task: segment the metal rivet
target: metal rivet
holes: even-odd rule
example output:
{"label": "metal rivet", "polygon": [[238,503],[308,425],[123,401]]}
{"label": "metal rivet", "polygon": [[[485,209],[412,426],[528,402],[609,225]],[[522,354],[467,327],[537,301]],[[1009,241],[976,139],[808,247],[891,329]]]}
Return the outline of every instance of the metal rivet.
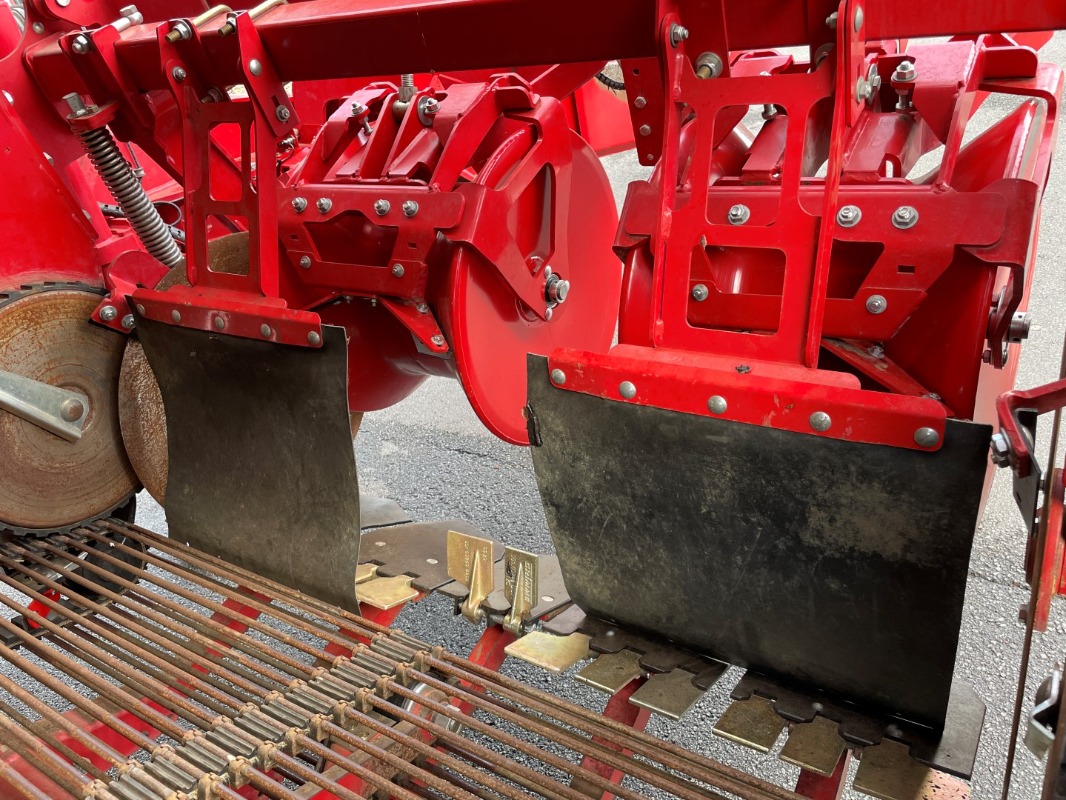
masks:
{"label": "metal rivet", "polygon": [[135,326],[135,317],[131,314],[126,314],[122,319],[121,323],[123,328],[127,330],[132,330]]}
{"label": "metal rivet", "polygon": [[183,82],[187,77],[187,73],[185,69],[179,66],[177,66],[172,69],[172,75],[173,79],[177,82]]}
{"label": "metal rivet", "polygon": [[857,206],[851,205],[845,205],[838,210],[836,217],[836,221],[841,227],[848,228],[853,227],[858,224],[862,216],[861,211]]}
{"label": "metal rivet", "polygon": [[825,432],[831,427],[832,423],[830,416],[826,412],[820,411],[816,411],[809,416],[809,423],[812,429],[821,432]]}
{"label": "metal rivet", "polygon": [[394,277],[398,278],[402,278],[406,272],[402,264],[394,264],[391,269],[391,273]]}
{"label": "metal rivet", "polygon": [[442,347],[445,345],[445,340],[444,336],[440,334],[435,334],[431,339],[431,341],[435,346]]}
{"label": "metal rivet", "polygon": [[735,204],[728,210],[728,220],[731,225],[743,225],[750,219],[750,210],[746,205],[740,204]]}
{"label": "metal rivet", "polygon": [[867,300],[865,304],[866,309],[869,313],[877,315],[883,313],[887,308],[887,300],[883,296],[875,294],[870,296]]}
{"label": "metal rivet", "polygon": [[915,431],[914,440],[919,446],[930,448],[935,446],[940,442],[940,437],[937,431],[929,427],[920,427]]}
{"label": "metal rivet", "polygon": [[900,206],[893,214],[891,219],[893,226],[899,229],[908,229],[917,224],[919,217],[918,211],[914,207],[908,206]]}
{"label": "metal rivet", "polygon": [[409,218],[413,217],[418,213],[419,205],[416,201],[408,200],[402,204],[402,211],[405,216]]}
{"label": "metal rivet", "polygon": [[260,329],[261,335],[265,338],[269,338],[273,332],[271,328],[267,323],[263,323]]}
{"label": "metal rivet", "polygon": [[259,76],[262,72],[262,63],[256,59],[252,59],[248,65],[249,72],[254,76]]}
{"label": "metal rivet", "polygon": [[304,269],[309,269],[312,263],[311,257],[304,255],[299,260],[299,266]]}
{"label": "metal rivet", "polygon": [[377,199],[373,205],[374,211],[380,216],[384,216],[388,214],[391,208],[390,202],[384,199]]}
{"label": "metal rivet", "polygon": [[644,137],[650,136],[652,132],[651,126],[645,124],[639,127],[639,134]]}
{"label": "metal rivet", "polygon": [[171,318],[174,323],[179,323],[181,320],[181,313],[176,309],[171,311]]}
{"label": "metal rivet", "polygon": [[316,207],[322,214],[328,213],[332,208],[333,203],[330,198],[323,197],[318,199],[316,203]]}
{"label": "metal rivet", "polygon": [[646,108],[647,103],[646,97],[641,96],[637,96],[634,100],[634,107],[640,109]]}
{"label": "metal rivet", "polygon": [[99,315],[101,319],[107,322],[113,321],[117,317],[118,313],[116,307],[110,305],[106,305],[100,310]]}
{"label": "metal rivet", "polygon": [[556,385],[564,385],[566,382],[566,374],[560,369],[556,368],[551,371],[550,376],[551,382]]}
{"label": "metal rivet", "polygon": [[715,395],[710,397],[707,404],[710,411],[715,414],[719,415],[725,413],[728,407],[725,398],[719,395]]}
{"label": "metal rivet", "polygon": [[85,410],[84,405],[80,400],[74,399],[65,399],[60,406],[60,414],[62,418],[68,421],[73,422],[79,419],[83,416]]}
{"label": "metal rivet", "polygon": [[619,392],[622,397],[626,399],[632,399],[636,394],[636,387],[631,381],[624,381],[619,386]]}
{"label": "metal rivet", "polygon": [[546,321],[550,321],[552,318],[554,313],[552,307],[547,307],[544,313],[544,317]]}
{"label": "metal rivet", "polygon": [[301,213],[307,209],[308,201],[303,197],[295,197],[292,201],[292,206],[297,213]]}
{"label": "metal rivet", "polygon": [[319,333],[315,331],[310,331],[307,337],[310,344],[314,346],[317,346],[321,344],[321,337]]}
{"label": "metal rivet", "polygon": [[220,316],[216,316],[213,323],[215,330],[221,331],[225,329],[226,325],[224,318]]}
{"label": "metal rivet", "polygon": [[276,112],[276,116],[279,121],[283,122],[287,122],[291,116],[291,112],[286,106],[282,105],[277,107]]}
{"label": "metal rivet", "polygon": [[864,19],[864,13],[861,6],[857,6],[855,10],[854,17],[853,26],[856,33],[861,29]]}
{"label": "metal rivet", "polygon": [[696,284],[691,291],[691,297],[697,302],[702,302],[706,300],[710,294],[707,286],[703,284]]}
{"label": "metal rivet", "polygon": [[39,35],[45,33],[45,26],[40,22],[34,22],[32,26],[32,30]]}

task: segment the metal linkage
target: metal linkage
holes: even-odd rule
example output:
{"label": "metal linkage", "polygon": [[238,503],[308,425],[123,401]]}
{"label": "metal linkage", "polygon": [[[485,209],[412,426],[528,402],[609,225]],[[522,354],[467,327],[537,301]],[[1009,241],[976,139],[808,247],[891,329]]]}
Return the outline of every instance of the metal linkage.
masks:
{"label": "metal linkage", "polygon": [[[562,800],[586,800],[588,790],[634,800],[656,790],[686,800],[717,800],[724,796],[786,800],[796,795],[712,760],[642,734],[588,710],[503,677],[491,671],[134,526],[112,520],[47,539],[0,544],[0,660],[0,797],[126,799],[244,797],[251,791],[270,798],[334,797],[351,800],[379,790],[399,800],[517,798],[533,795]],[[629,778],[618,784],[581,764],[589,756]],[[50,691],[71,708],[63,713],[41,697]]]}

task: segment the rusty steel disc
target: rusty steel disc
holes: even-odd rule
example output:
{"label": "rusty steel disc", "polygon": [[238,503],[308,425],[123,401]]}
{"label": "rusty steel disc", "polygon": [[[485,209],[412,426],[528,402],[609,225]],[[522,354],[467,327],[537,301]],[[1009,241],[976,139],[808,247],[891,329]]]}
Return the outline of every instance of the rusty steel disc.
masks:
{"label": "rusty steel disc", "polygon": [[88,410],[82,436],[77,442],[69,442],[10,413],[0,412],[0,527],[18,532],[42,532],[65,528],[104,515],[125,501],[137,489],[137,478],[124,452],[115,400],[125,337],[88,322],[101,296],[79,287],[45,287],[12,295],[0,307],[0,369],[49,384],[80,391],[88,397]]}

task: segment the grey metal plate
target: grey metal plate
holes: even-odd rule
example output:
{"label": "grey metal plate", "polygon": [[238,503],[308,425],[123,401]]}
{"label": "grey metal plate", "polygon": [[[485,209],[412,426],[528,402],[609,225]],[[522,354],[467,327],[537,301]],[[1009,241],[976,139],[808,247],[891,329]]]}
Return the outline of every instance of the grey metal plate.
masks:
{"label": "grey metal plate", "polygon": [[344,608],[358,612],[354,588],[359,555],[359,497],[347,402],[347,349],[343,328],[324,327],[322,349],[295,347],[197,331],[140,319],[136,328],[160,385],[166,412],[169,446],[169,478],[166,496],[166,514],[171,537]]}
{"label": "grey metal plate", "polygon": [[363,530],[390,526],[410,522],[411,518],[400,506],[396,501],[364,494],[360,494],[359,500],[360,506],[360,525]]}
{"label": "grey metal plate", "polygon": [[935,727],[943,724],[949,697],[971,546],[986,468],[990,427],[949,420],[942,450],[926,452],[848,442],[601,399],[551,386],[545,358],[529,357],[529,418],[541,445],[531,450],[547,518],[572,600],[587,613],[660,635],[718,658]]}
{"label": "grey metal plate", "polygon": [[[478,528],[463,520],[445,520],[430,522],[404,524],[369,531],[364,535],[363,550],[363,562],[378,564],[377,574],[382,576],[412,575],[412,586],[423,592],[432,592],[451,582],[447,568],[447,531],[453,530],[475,536],[485,538]],[[493,554],[496,561],[503,558],[504,546],[495,542]]]}

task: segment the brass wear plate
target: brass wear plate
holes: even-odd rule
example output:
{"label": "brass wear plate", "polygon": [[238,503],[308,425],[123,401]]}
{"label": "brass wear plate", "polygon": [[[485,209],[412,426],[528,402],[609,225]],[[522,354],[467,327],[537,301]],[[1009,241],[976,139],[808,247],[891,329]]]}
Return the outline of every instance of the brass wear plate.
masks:
{"label": "brass wear plate", "polygon": [[778,758],[782,760],[827,777],[832,775],[841,755],[846,748],[846,743],[840,736],[838,730],[839,724],[823,716],[816,716],[811,722],[794,724],[791,728],[786,742]]}
{"label": "brass wear plate", "polygon": [[388,610],[414,599],[418,596],[419,592],[411,586],[411,576],[394,576],[396,577],[375,578],[362,583],[358,583],[356,587],[356,594],[359,602],[381,610]]}
{"label": "brass wear plate", "polygon": [[640,664],[640,655],[630,650],[623,650],[617,653],[601,655],[576,674],[577,680],[609,694],[614,695],[634,679],[642,675],[644,671]]}
{"label": "brass wear plate", "polygon": [[960,779],[932,769],[911,757],[907,746],[885,738],[881,744],[863,748],[859,767],[853,783],[855,789],[880,800],[970,800],[970,786]]}
{"label": "brass wear plate", "polygon": [[589,636],[578,633],[563,637],[554,636],[540,631],[534,631],[518,639],[505,648],[505,652],[509,655],[553,672],[563,672],[581,660],[589,656]]}
{"label": "brass wear plate", "polygon": [[378,565],[374,564],[361,564],[356,567],[355,582],[357,586],[376,577],[377,573]]}
{"label": "brass wear plate", "polygon": [[750,699],[733,702],[714,727],[713,732],[717,735],[752,748],[761,752],[768,752],[775,743],[786,724],[786,720],[775,712],[772,701],[754,694]]}
{"label": "brass wear plate", "polygon": [[678,720],[703,696],[703,691],[693,684],[694,675],[686,670],[676,669],[668,673],[653,674],[645,684],[638,689],[629,700],[633,704],[674,720]]}

